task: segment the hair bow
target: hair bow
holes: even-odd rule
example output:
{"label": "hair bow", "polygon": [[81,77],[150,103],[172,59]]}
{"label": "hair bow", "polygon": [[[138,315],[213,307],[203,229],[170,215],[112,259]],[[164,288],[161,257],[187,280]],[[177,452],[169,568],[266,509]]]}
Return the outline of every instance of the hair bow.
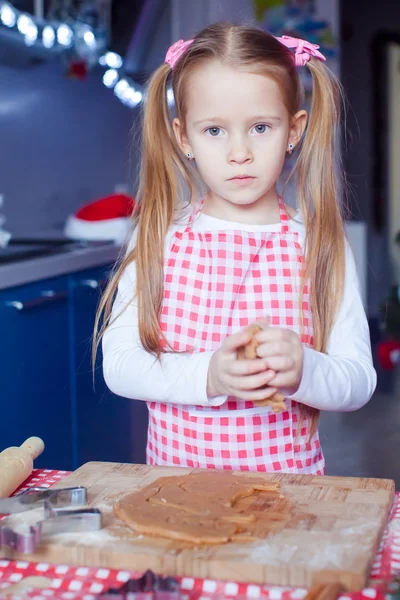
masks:
{"label": "hair bow", "polygon": [[295,48],[295,62],[296,66],[305,66],[309,60],[311,56],[312,56],[322,61],[326,60],[325,56],[320,52],[318,51],[319,45],[313,44],[305,40],[297,38],[292,37],[287,35],[283,35],[283,36],[275,38],[282,44],[289,48]]}
{"label": "hair bow", "polygon": [[181,39],[170,46],[166,54],[164,62],[168,63],[172,70],[177,62],[194,40],[192,39],[185,41]]}

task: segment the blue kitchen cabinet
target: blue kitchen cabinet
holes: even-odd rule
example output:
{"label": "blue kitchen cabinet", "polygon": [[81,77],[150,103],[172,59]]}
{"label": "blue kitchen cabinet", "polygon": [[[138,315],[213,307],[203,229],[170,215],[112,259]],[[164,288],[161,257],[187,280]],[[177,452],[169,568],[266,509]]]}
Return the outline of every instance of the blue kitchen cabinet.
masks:
{"label": "blue kitchen cabinet", "polygon": [[0,360],[1,390],[0,449],[21,444],[28,436],[37,435],[45,441],[45,453],[34,462],[36,467],[71,470],[90,460],[144,463],[148,417],[145,403],[116,396],[109,391],[103,379],[101,364],[101,348],[97,357],[94,381],[92,368],[91,355],[94,322],[100,295],[109,275],[110,267],[99,267],[0,291]]}
{"label": "blue kitchen cabinet", "polygon": [[72,303],[72,316],[74,341],[73,345],[75,372],[74,380],[76,404],[77,433],[76,464],[80,465],[90,460],[144,463],[147,431],[147,408],[145,403],[116,396],[108,390],[103,378],[101,364],[102,360],[100,347],[96,362],[94,382],[91,355],[94,322],[100,296],[110,273],[110,267],[102,267],[75,273],[70,276],[70,287]]}
{"label": "blue kitchen cabinet", "polygon": [[63,276],[0,291],[0,336],[1,394],[0,449],[21,444],[26,438],[36,434],[45,441],[45,452],[35,462],[35,466],[58,469],[71,469],[73,465],[73,430],[71,404],[71,349],[68,341],[70,337],[70,323],[68,276]]}

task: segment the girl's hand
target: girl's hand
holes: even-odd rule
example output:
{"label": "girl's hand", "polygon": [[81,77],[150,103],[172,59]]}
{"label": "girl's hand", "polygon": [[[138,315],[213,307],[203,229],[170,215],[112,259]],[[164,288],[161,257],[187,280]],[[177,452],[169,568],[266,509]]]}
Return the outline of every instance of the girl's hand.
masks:
{"label": "girl's hand", "polygon": [[301,382],[303,366],[304,350],[299,335],[292,330],[272,327],[264,327],[255,337],[259,344],[257,348],[257,355],[265,361],[267,368],[276,372],[276,376],[270,381],[271,385],[277,388],[284,388],[289,389],[291,394],[297,391]]}
{"label": "girl's hand", "polygon": [[227,337],[220,348],[212,355],[209,366],[207,385],[207,397],[230,395],[251,401],[263,400],[270,397],[277,391],[276,387],[269,387],[269,382],[277,376],[273,370],[267,368],[266,361],[259,358],[252,360],[238,360],[237,355],[239,349],[251,341],[252,337],[245,329],[237,333]]}

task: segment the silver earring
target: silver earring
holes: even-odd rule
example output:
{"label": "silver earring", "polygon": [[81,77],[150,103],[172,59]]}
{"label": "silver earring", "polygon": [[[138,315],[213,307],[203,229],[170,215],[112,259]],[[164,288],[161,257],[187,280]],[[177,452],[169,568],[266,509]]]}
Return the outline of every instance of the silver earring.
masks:
{"label": "silver earring", "polygon": [[291,143],[289,143],[288,147],[288,151],[289,155],[291,155],[294,149],[294,145]]}
{"label": "silver earring", "polygon": [[190,161],[191,159],[191,153],[188,152],[187,155],[186,154],[188,160]]}

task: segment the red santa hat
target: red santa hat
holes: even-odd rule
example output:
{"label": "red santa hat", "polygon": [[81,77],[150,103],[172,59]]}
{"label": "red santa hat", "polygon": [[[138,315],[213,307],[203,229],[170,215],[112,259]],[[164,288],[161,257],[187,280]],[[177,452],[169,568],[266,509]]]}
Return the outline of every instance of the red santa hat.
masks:
{"label": "red santa hat", "polygon": [[66,236],[71,239],[98,240],[113,240],[119,243],[123,243],[129,230],[131,222],[131,218],[135,203],[133,198],[125,194],[113,194],[85,205],[77,211],[74,215],[70,215],[67,219],[64,231]]}

